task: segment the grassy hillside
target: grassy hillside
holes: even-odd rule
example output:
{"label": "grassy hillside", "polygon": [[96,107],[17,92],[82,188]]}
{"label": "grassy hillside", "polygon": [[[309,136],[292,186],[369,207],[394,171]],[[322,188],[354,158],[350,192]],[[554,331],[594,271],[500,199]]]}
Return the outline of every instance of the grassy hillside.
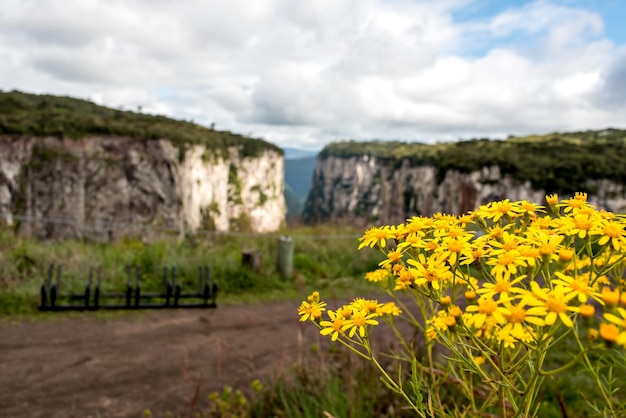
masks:
{"label": "grassy hillside", "polygon": [[518,137],[511,137],[504,141],[477,139],[452,143],[442,143],[431,145],[418,143],[386,142],[379,141],[362,143],[351,141],[330,144],[321,151],[321,157],[332,155],[345,157],[365,155],[369,155],[380,158],[394,164],[399,164],[407,158],[414,164],[436,166],[439,170],[439,179],[442,179],[446,171],[453,169],[463,172],[471,172],[484,166],[499,165],[503,173],[507,173],[520,180],[529,180],[535,188],[550,192],[572,193],[581,189],[587,179],[609,179],[621,183],[626,183],[626,165],[623,160],[626,153],[626,130],[609,129],[601,131],[590,131]]}
{"label": "grassy hillside", "polygon": [[226,153],[229,146],[240,146],[243,156],[256,156],[269,148],[281,153],[281,149],[262,140],[250,138],[228,132],[218,131],[187,122],[175,120],[164,116],[144,114],[107,108],[88,101],[67,97],[28,94],[16,91],[0,93],[0,135],[22,135],[39,137],[50,136],[75,139],[96,135],[109,135],[148,139],[169,139],[180,149],[192,144],[202,144],[212,149]]}

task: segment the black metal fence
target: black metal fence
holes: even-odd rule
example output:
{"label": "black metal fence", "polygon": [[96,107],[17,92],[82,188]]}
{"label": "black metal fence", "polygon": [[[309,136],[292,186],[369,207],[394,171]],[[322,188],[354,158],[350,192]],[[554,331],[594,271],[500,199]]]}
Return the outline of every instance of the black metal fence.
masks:
{"label": "black metal fence", "polygon": [[209,266],[198,266],[198,288],[196,292],[183,292],[182,285],[177,279],[176,267],[163,267],[163,287],[161,292],[142,292],[141,279],[141,272],[139,266],[127,267],[128,275],[125,292],[107,293],[101,292],[101,265],[96,269],[90,267],[84,293],[62,295],[58,293],[61,286],[63,269],[61,265],[56,266],[56,280],[54,264],[49,264],[47,277],[41,288],[41,301],[39,311],[93,311],[102,309],[107,310],[164,309],[196,309],[217,308],[216,302],[218,291],[218,283],[211,280]]}

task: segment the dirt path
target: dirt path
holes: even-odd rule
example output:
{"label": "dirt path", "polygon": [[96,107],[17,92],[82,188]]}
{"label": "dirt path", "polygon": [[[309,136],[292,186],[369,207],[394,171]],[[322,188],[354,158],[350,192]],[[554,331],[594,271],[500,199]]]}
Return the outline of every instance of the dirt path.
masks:
{"label": "dirt path", "polygon": [[302,335],[296,312],[297,302],[281,303],[248,306],[221,306],[217,309],[202,311],[160,311],[118,320],[101,320],[84,313],[82,317],[34,323],[0,324],[0,417],[52,418],[89,417],[141,417],[144,409],[149,408],[160,418],[168,410],[187,416],[194,393],[199,384],[198,406],[207,406],[207,394],[228,384],[246,386],[255,378],[279,373],[295,361],[300,347],[306,347],[319,338],[315,327],[306,326]]}

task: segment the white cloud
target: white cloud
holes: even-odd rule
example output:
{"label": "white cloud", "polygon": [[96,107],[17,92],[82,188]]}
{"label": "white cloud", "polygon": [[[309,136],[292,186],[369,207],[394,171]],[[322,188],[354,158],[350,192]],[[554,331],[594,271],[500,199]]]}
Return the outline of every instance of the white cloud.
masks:
{"label": "white cloud", "polygon": [[603,37],[603,20],[593,11],[564,6],[561,2],[540,0],[478,20],[456,23],[453,12],[472,5],[470,0],[422,1],[394,0],[327,0],[305,1],[280,0],[211,2],[197,0],[183,2],[102,0],[55,2],[0,0],[0,88],[88,97],[107,105],[160,113],[263,138],[284,146],[299,145],[318,148],[330,140],[384,138],[430,140],[477,136],[493,136],[624,125],[626,50]]}

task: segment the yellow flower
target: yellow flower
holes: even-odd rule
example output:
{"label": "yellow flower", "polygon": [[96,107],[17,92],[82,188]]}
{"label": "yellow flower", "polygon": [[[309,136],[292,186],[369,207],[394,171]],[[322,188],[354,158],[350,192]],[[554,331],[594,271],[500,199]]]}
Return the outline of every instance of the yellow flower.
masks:
{"label": "yellow flower", "polygon": [[598,301],[601,300],[600,294],[593,289],[589,284],[588,277],[579,274],[576,278],[559,272],[555,272],[556,280],[554,277],[551,281],[552,284],[560,286],[566,294],[571,294],[578,299],[579,303],[586,303],[589,296]]}
{"label": "yellow flower", "polygon": [[526,302],[522,300],[514,306],[510,300],[503,300],[503,314],[507,322],[499,332],[499,336],[503,339],[510,335],[521,335],[526,331],[526,327],[530,325],[545,326],[545,320],[544,319],[547,314],[546,307],[536,306],[526,309]]}
{"label": "yellow flower", "polygon": [[342,329],[343,331],[350,330],[348,334],[351,339],[357,330],[359,331],[359,336],[363,338],[366,333],[366,329],[368,325],[378,325],[378,321],[374,319],[377,315],[376,313],[372,313],[368,314],[363,310],[359,310],[361,311],[354,312],[351,318],[345,321]]}
{"label": "yellow flower", "polygon": [[469,265],[481,261],[479,260],[487,255],[487,251],[484,244],[480,243],[474,243],[476,244],[468,243],[470,244],[468,248],[462,252],[459,264],[462,265]]}
{"label": "yellow flower", "polygon": [[530,227],[531,228],[535,230],[546,230],[550,229],[550,228],[553,223],[553,219],[547,216],[535,219],[532,223]]}
{"label": "yellow flower", "polygon": [[410,287],[413,283],[414,278],[412,273],[407,269],[404,268],[397,273],[397,278],[395,284],[394,290],[402,290]]}
{"label": "yellow flower", "polygon": [[525,258],[524,259],[530,267],[534,267],[537,259],[541,259],[541,255],[538,249],[529,245],[520,245],[518,248],[521,257]]}
{"label": "yellow flower", "polygon": [[430,255],[427,260],[424,255],[420,254],[417,260],[409,259],[407,263],[415,267],[410,269],[410,270],[413,275],[415,284],[422,286],[432,286],[433,289],[439,290],[441,287],[441,282],[449,280],[452,276],[450,268],[440,256],[439,258],[436,254]]}
{"label": "yellow flower", "polygon": [[389,226],[384,226],[382,227],[373,227],[366,231],[360,239],[361,242],[358,247],[359,250],[365,247],[369,247],[372,248],[377,245],[385,249],[387,245],[387,240],[395,238],[395,234],[394,233]]}
{"label": "yellow flower", "polygon": [[599,334],[602,339],[606,342],[610,344],[617,342],[620,336],[620,332],[619,328],[615,325],[611,323],[609,324],[605,323],[601,323],[599,327]]}
{"label": "yellow flower", "polygon": [[298,309],[298,314],[301,315],[300,321],[304,322],[309,319],[313,321],[320,319],[322,315],[322,313],[325,309],[326,303],[313,300],[311,301],[303,301]]}
{"label": "yellow flower", "polygon": [[494,297],[498,295],[500,300],[505,299],[509,299],[510,297],[509,293],[519,293],[524,291],[524,290],[515,286],[516,284],[521,282],[526,276],[521,276],[511,281],[507,278],[503,277],[496,277],[495,283],[484,283],[481,288],[477,289],[477,293],[485,297]]}
{"label": "yellow flower", "polygon": [[564,238],[564,236],[556,234],[548,234],[546,231],[540,230],[532,233],[532,242],[539,248],[539,253],[543,256],[551,256],[557,253],[560,248],[560,245]]}
{"label": "yellow flower", "polygon": [[621,327],[622,328],[626,328],[626,309],[620,307],[616,309],[620,316],[610,313],[605,313],[604,316],[605,319],[610,322]]}
{"label": "yellow flower", "polygon": [[405,236],[402,242],[398,243],[397,248],[398,251],[403,251],[409,248],[422,248],[425,246],[425,242],[423,240],[423,233],[411,233]]}
{"label": "yellow flower", "polygon": [[456,318],[459,318],[463,315],[463,311],[461,309],[458,305],[452,305],[447,308],[449,316]]}
{"label": "yellow flower", "polygon": [[389,271],[386,269],[377,269],[377,270],[369,272],[365,274],[365,278],[366,280],[374,283],[381,282],[389,278]]}
{"label": "yellow flower", "polygon": [[549,206],[557,205],[559,201],[558,194],[554,193],[556,194],[547,195],[546,197],[546,201]]}
{"label": "yellow flower", "polygon": [[415,233],[419,234],[423,236],[424,234],[423,230],[431,228],[433,224],[433,219],[426,217],[418,216],[414,216],[408,220],[405,227],[408,233]]}
{"label": "yellow flower", "polygon": [[610,242],[612,247],[618,252],[624,245],[625,241],[624,232],[624,226],[618,222],[610,221],[603,221],[599,227],[601,230],[598,235],[602,235],[598,242],[599,245],[605,245]]}
{"label": "yellow flower", "polygon": [[529,344],[533,343],[536,339],[536,335],[531,329],[523,327],[512,327],[514,328],[505,327],[497,332],[497,337],[503,344],[504,348],[509,348],[511,349],[515,348],[515,344],[520,341]]}
{"label": "yellow flower", "polygon": [[476,291],[472,289],[468,289],[464,294],[465,298],[469,301],[472,301],[476,299],[477,295]]}
{"label": "yellow flower", "polygon": [[587,197],[586,193],[577,192],[573,198],[569,199],[564,199],[561,204],[557,205],[559,207],[565,207],[564,212],[567,213],[571,212],[576,213],[580,209],[589,205],[586,203]]}
{"label": "yellow flower", "polygon": [[397,306],[394,302],[387,302],[378,308],[377,313],[380,315],[386,315],[397,316],[401,314],[402,312]]}
{"label": "yellow flower", "polygon": [[425,334],[429,340],[433,340],[437,338],[438,334],[437,331],[444,332],[448,331],[450,327],[454,326],[456,323],[456,319],[447,315],[446,311],[439,311],[436,316],[427,321],[426,322],[426,330]]}
{"label": "yellow flower", "polygon": [[566,294],[563,287],[558,286],[553,289],[541,289],[537,282],[531,282],[532,296],[526,299],[529,305],[544,307],[547,312],[545,319],[545,324],[549,326],[553,325],[558,317],[564,325],[571,328],[573,323],[567,312],[577,312],[578,308],[573,306],[569,306],[569,301],[577,295],[571,292]]}
{"label": "yellow flower", "polygon": [[511,203],[509,199],[504,200],[490,203],[487,210],[487,215],[483,217],[488,219],[492,219],[494,222],[498,222],[503,216],[507,216],[513,218],[517,217],[521,211],[517,206]]}
{"label": "yellow flower", "polygon": [[602,288],[601,295],[602,300],[606,306],[613,307],[618,304],[620,300],[620,296],[619,289],[612,290],[610,287],[606,286]]}
{"label": "yellow flower", "polygon": [[569,262],[573,257],[575,253],[575,251],[571,249],[566,248],[562,248],[558,253],[558,255],[559,261],[564,262]]}
{"label": "yellow flower", "polygon": [[436,251],[440,255],[442,259],[446,259],[451,266],[455,265],[459,257],[462,252],[471,251],[468,241],[471,237],[471,235],[467,235],[463,237],[453,238],[448,237],[443,240],[441,244]]}
{"label": "yellow flower", "polygon": [[579,313],[581,320],[582,324],[587,327],[588,327],[594,322],[595,316],[595,306],[593,305],[588,304],[584,304],[579,306]]}
{"label": "yellow flower", "polygon": [[403,255],[402,251],[394,250],[387,252],[387,259],[384,260],[379,263],[379,266],[384,267],[388,265],[392,265],[401,262]]}
{"label": "yellow flower", "polygon": [[362,311],[366,313],[366,314],[370,314],[377,311],[380,305],[377,300],[368,299],[360,298],[356,298],[350,305],[353,311],[354,312],[358,311]]}
{"label": "yellow flower", "polygon": [[559,232],[566,234],[570,236],[575,235],[582,239],[586,238],[594,225],[594,218],[588,214],[578,213],[571,217],[566,217],[560,218],[560,225]]}
{"label": "yellow flower", "polygon": [[478,300],[477,304],[466,307],[466,312],[473,313],[473,315],[468,317],[466,322],[468,326],[472,326],[479,329],[484,325],[486,320],[491,319],[496,323],[503,325],[506,321],[504,314],[508,312],[500,306],[501,301],[497,301],[489,296],[483,296]]}
{"label": "yellow flower", "polygon": [[509,231],[504,231],[498,238],[497,240],[493,240],[488,243],[492,246],[499,249],[491,252],[494,254],[498,254],[507,252],[513,250],[517,250],[517,249],[521,242],[521,239],[518,235],[507,232]]}
{"label": "yellow flower", "polygon": [[318,291],[313,291],[307,298],[308,302],[319,302],[320,298],[320,295]]}
{"label": "yellow flower", "polygon": [[319,331],[321,335],[327,335],[331,334],[331,340],[334,341],[340,336],[344,336],[344,330],[343,330],[346,320],[342,315],[330,310],[327,312],[330,318],[330,321],[320,321],[320,326],[323,328]]}
{"label": "yellow flower", "polygon": [[480,366],[484,364],[485,362],[486,361],[484,356],[473,356],[474,361],[477,366]]}
{"label": "yellow flower", "polygon": [[486,264],[492,266],[491,273],[493,276],[508,279],[513,274],[517,274],[517,267],[526,267],[527,263],[524,257],[523,258],[518,250],[512,250],[500,254],[496,257],[487,260]]}

